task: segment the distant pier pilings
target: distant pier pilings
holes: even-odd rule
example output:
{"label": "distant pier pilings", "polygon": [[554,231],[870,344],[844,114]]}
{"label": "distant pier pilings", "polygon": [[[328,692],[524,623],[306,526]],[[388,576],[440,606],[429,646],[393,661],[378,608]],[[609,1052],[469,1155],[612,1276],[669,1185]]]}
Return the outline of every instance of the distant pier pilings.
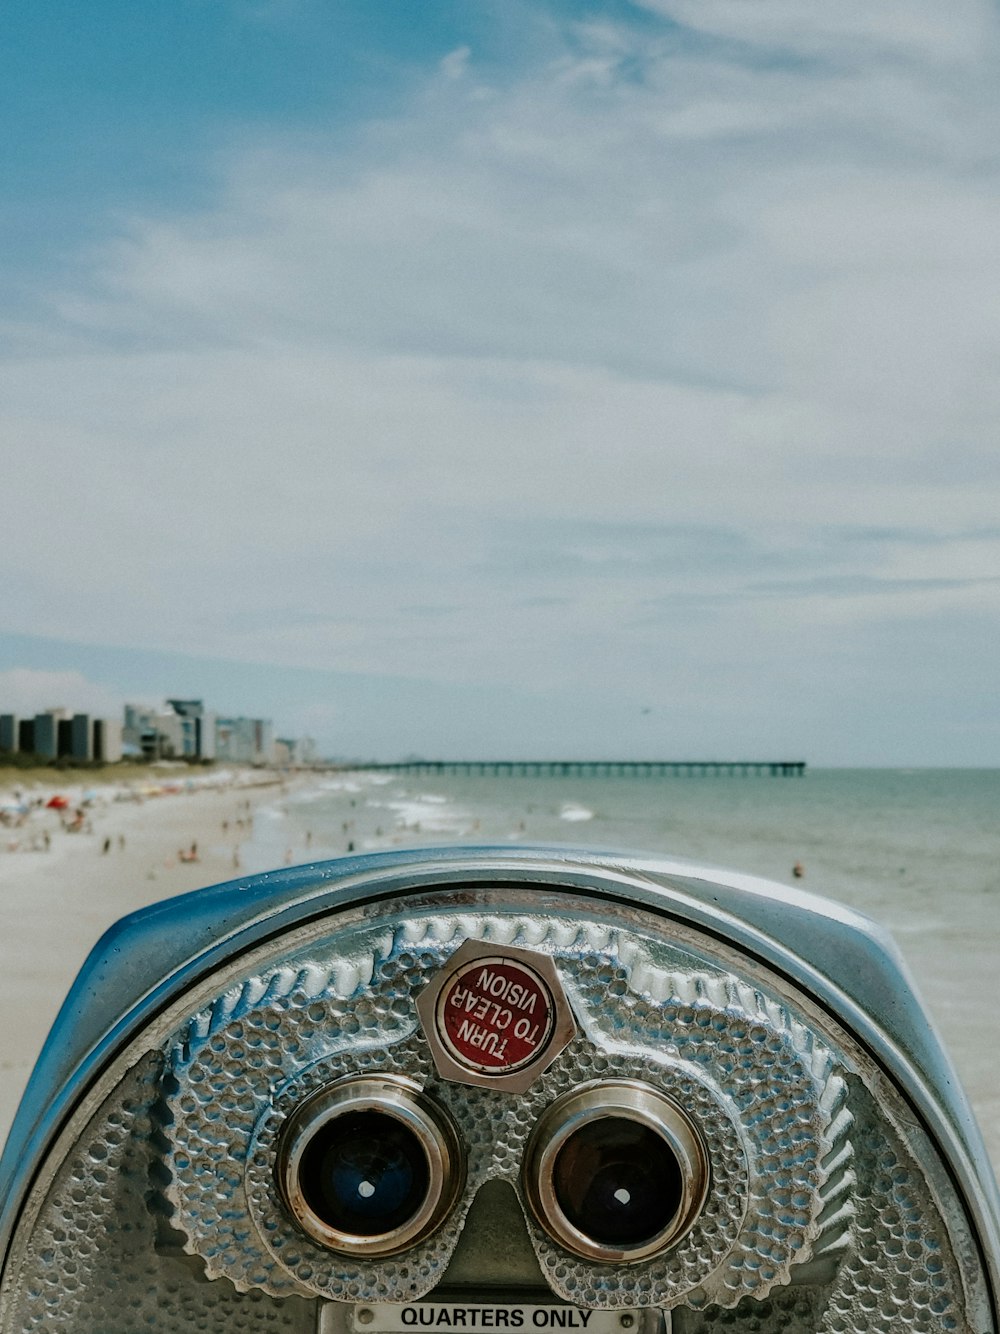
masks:
{"label": "distant pier pilings", "polygon": [[434,774],[468,774],[498,776],[628,776],[653,778],[667,776],[741,776],[802,777],[807,769],[804,760],[734,760],[730,761],[670,760],[646,761],[616,760],[442,760],[415,759],[392,763],[374,763],[352,762],[333,766],[339,770],[391,773]]}

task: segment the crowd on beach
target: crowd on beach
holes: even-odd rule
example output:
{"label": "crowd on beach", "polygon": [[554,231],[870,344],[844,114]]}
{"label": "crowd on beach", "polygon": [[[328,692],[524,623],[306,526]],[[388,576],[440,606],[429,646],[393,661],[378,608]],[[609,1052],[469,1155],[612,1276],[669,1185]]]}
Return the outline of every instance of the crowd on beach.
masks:
{"label": "crowd on beach", "polygon": [[[58,854],[92,847],[102,858],[125,852],[128,845],[125,829],[141,832],[151,823],[145,816],[151,802],[166,815],[167,798],[171,807],[191,813],[188,837],[150,866],[147,875],[155,879],[161,870],[201,862],[203,850],[199,842],[208,832],[204,817],[209,814],[200,801],[194,807],[176,798],[190,798],[208,794],[237,799],[221,820],[221,833],[226,843],[225,866],[241,869],[241,846],[253,833],[252,799],[260,798],[287,784],[287,775],[274,770],[230,769],[191,774],[164,766],[160,771],[122,781],[106,775],[104,782],[53,782],[55,775],[33,776],[30,782],[20,773],[5,782],[0,776],[0,865],[12,854]],[[153,824],[161,827],[165,820],[158,815]]]}
{"label": "crowd on beach", "polygon": [[2,847],[9,853],[21,851],[51,852],[53,831],[58,830],[64,833],[93,833],[93,825],[88,813],[93,801],[89,795],[75,801],[64,795],[26,794],[20,789],[15,789],[0,802],[0,825],[8,832]]}
{"label": "crowd on beach", "polygon": [[[0,824],[7,833],[3,846],[8,853],[23,851],[51,851],[53,833],[90,834],[94,833],[93,816],[95,809],[114,803],[129,802],[140,803],[153,797],[195,790],[208,785],[204,780],[187,779],[182,781],[147,782],[140,785],[108,783],[83,789],[77,784],[54,784],[45,781],[41,786],[18,782],[0,791]],[[110,851],[111,839],[106,837],[102,849],[105,854]]]}
{"label": "crowd on beach", "polygon": [[64,833],[93,833],[93,824],[89,814],[93,801],[90,797],[73,800],[60,794],[51,796],[46,800],[44,795],[25,796],[20,790],[15,790],[9,800],[4,800],[0,806],[0,825],[10,832],[4,843],[6,852],[29,851],[50,851],[52,846],[52,833],[57,829]]}
{"label": "crowd on beach", "polygon": [[270,846],[257,850],[259,827],[278,828],[301,857],[303,840],[282,822],[261,816],[294,789],[314,783],[315,778],[262,769],[129,766],[96,773],[44,768],[0,771],[0,981],[0,1004],[6,1017],[2,1055],[4,1078],[0,1092],[0,1142],[49,1027],[89,949],[115,921],[154,902],[261,869],[264,858],[281,859]]}

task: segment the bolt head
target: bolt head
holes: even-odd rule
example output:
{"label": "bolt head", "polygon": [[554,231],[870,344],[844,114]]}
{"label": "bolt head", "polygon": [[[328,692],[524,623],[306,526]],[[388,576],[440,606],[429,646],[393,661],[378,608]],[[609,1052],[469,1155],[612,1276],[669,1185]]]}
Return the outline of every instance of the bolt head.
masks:
{"label": "bolt head", "polygon": [[548,955],[525,949],[468,939],[453,954],[416,1000],[418,1015],[439,1075],[450,1081],[514,1092],[524,1092],[567,1046],[576,1033],[576,1023],[555,965]]}

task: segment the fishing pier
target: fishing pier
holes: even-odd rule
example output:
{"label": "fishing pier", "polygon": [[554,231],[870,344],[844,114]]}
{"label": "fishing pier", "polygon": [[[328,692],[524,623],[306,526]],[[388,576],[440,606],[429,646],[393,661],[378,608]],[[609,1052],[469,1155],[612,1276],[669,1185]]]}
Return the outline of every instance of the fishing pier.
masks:
{"label": "fishing pier", "polygon": [[625,776],[653,778],[667,776],[740,776],[803,777],[807,768],[804,760],[732,760],[728,761],[674,760],[639,761],[625,760],[440,760],[412,759],[393,763],[369,763],[355,762],[335,765],[337,771],[395,773],[512,776]]}

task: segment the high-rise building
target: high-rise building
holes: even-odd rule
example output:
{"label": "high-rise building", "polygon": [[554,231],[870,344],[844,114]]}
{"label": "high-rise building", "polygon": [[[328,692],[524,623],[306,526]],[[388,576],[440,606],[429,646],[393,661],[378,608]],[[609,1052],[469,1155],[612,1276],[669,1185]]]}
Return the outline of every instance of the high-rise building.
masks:
{"label": "high-rise building", "polygon": [[183,753],[186,757],[207,760],[215,758],[216,724],[216,714],[206,711],[202,700],[167,699],[167,704],[181,719],[181,727],[183,738]]}
{"label": "high-rise building", "polygon": [[56,723],[57,737],[57,757],[62,758],[69,758],[71,754],[72,742],[72,724],[70,718],[58,718]]}
{"label": "high-rise building", "polygon": [[273,763],[274,753],[273,724],[270,720],[220,716],[216,721],[216,759],[233,763],[268,764]]}
{"label": "high-rise building", "polygon": [[149,760],[166,759],[219,760],[242,764],[267,765],[277,762],[297,767],[315,762],[315,745],[309,738],[275,740],[272,720],[234,716],[221,717],[206,709],[202,699],[169,699],[161,709],[135,704],[124,705],[123,721],[95,718],[84,712],[72,713],[66,708],[49,708],[28,719],[19,719],[14,713],[0,713],[0,752],[34,754],[40,758],[115,763],[128,753]]}
{"label": "high-rise building", "polygon": [[19,719],[14,713],[0,714],[0,751],[14,753],[19,750]]}
{"label": "high-rise building", "polygon": [[273,743],[273,762],[278,765],[296,768],[309,766],[315,763],[315,744],[309,736],[300,738],[276,738]]}
{"label": "high-rise building", "polygon": [[88,714],[78,713],[73,715],[69,722],[70,738],[70,748],[69,753],[72,759],[84,761],[93,759],[93,738],[91,720]]}
{"label": "high-rise building", "polygon": [[118,720],[104,719],[93,719],[92,752],[94,758],[105,763],[116,763],[122,759],[123,755],[122,737],[123,733],[122,723]]}
{"label": "high-rise building", "polygon": [[179,754],[187,758],[198,758],[203,704],[202,700],[167,699],[167,708],[174,713],[179,720],[181,743]]}
{"label": "high-rise building", "polygon": [[34,724],[33,751],[37,756],[47,759],[56,759],[59,754],[59,723],[69,721],[64,717],[65,711],[60,709],[51,709],[35,715]]}
{"label": "high-rise building", "polygon": [[126,704],[124,713],[123,743],[147,759],[179,758],[185,755],[185,739],[181,718],[174,710],[158,711],[139,705]]}

